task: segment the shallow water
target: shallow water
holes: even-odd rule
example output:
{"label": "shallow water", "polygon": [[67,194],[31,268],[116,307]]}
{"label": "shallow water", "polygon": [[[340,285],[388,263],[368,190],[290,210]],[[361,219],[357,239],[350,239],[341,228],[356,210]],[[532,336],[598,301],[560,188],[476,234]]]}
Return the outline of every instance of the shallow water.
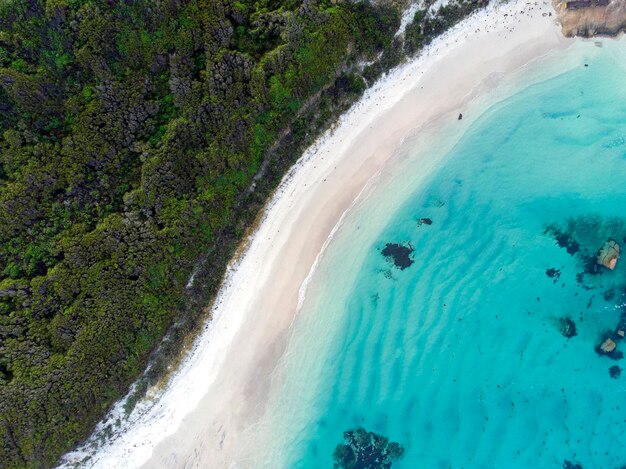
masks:
{"label": "shallow water", "polygon": [[[246,460],[254,467],[332,468],[333,452],[345,431],[360,426],[400,443],[406,452],[393,468],[562,467],[564,460],[581,463],[584,467],[615,468],[626,463],[626,374],[612,379],[607,369],[625,364],[595,353],[605,331],[614,329],[620,317],[626,286],[626,260],[612,272],[605,269],[590,274],[588,261],[609,237],[626,246],[626,44],[606,40],[602,48],[584,42],[569,51],[568,69],[547,80],[518,90],[510,97],[489,107],[469,128],[426,183],[419,184],[419,152],[408,159],[397,183],[388,182],[353,211],[329,246],[309,288],[307,300],[294,325],[287,353],[273,375],[273,390],[264,419],[247,436],[259,445]],[[381,254],[389,242],[411,249],[412,264],[402,269]],[[566,339],[558,328],[560,317],[569,317],[576,323],[577,335]],[[555,232],[568,235],[580,245],[573,255],[555,241]],[[626,340],[617,347],[626,351]]]}

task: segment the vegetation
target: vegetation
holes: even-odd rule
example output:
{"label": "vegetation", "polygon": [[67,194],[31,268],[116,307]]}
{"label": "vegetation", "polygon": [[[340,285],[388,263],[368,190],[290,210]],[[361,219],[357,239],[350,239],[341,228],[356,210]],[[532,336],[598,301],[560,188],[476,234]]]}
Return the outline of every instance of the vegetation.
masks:
{"label": "vegetation", "polygon": [[[161,376],[169,360],[179,351],[183,340],[202,321],[204,308],[218,289],[227,262],[266,199],[303,147],[324,129],[364,91],[365,84],[404,59],[402,40],[393,36],[399,25],[399,10],[387,5],[329,0],[1,0],[0,5],[0,349],[0,460],[3,467],[47,467],[89,434],[95,424],[151,363],[138,390]],[[411,27],[423,38],[450,24],[425,29],[422,18]],[[185,286],[193,271],[197,282]],[[356,64],[371,62],[362,72]]]}
{"label": "vegetation", "polygon": [[478,9],[484,7],[489,4],[489,0],[461,0],[449,2],[441,7],[433,14],[429,14],[429,9],[434,2],[431,0],[426,0],[424,9],[421,9],[416,12],[412,23],[408,25],[405,34],[405,52],[410,55],[414,54],[430,43],[433,39],[449,29]]}

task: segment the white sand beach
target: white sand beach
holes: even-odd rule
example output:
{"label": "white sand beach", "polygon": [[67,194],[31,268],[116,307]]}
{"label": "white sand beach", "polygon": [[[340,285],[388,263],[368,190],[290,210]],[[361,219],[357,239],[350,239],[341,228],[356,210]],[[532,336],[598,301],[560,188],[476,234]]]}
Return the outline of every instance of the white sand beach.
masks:
{"label": "white sand beach", "polygon": [[[334,128],[309,149],[285,178],[267,208],[262,221],[241,258],[231,266],[213,311],[213,318],[165,389],[151,394],[152,400],[142,404],[115,433],[113,438],[81,465],[85,467],[111,468],[238,467],[233,462],[241,433],[261,417],[273,370],[284,351],[289,330],[303,297],[306,284],[318,257],[341,219],[371,180],[384,168],[393,163],[396,151],[408,135],[415,135],[418,128],[454,121],[463,112],[463,125],[469,125],[473,116],[465,115],[468,102],[498,86],[498,79],[555,49],[568,47],[572,40],[562,37],[550,2],[512,1],[503,5],[490,6],[435,41],[422,56],[398,68],[374,85]],[[90,452],[82,449],[67,456],[67,467],[83,459]]]}

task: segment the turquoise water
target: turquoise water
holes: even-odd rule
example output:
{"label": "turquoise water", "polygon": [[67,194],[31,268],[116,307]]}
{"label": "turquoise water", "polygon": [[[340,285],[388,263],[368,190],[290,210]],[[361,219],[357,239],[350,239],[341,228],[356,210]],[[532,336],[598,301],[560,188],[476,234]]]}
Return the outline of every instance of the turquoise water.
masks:
{"label": "turquoise water", "polygon": [[[609,237],[626,246],[626,49],[623,42],[608,42],[602,49],[586,43],[567,54],[576,54],[573,67],[547,80],[520,89],[505,100],[490,106],[469,128],[425,184],[412,185],[412,174],[419,175],[419,164],[408,161],[397,182],[387,182],[386,194],[373,194],[354,211],[330,245],[310,287],[306,304],[294,325],[288,351],[275,373],[273,393],[264,422],[255,429],[264,449],[257,449],[255,467],[332,468],[332,455],[344,431],[360,426],[400,443],[406,452],[393,468],[562,467],[564,460],[581,463],[585,468],[617,468],[626,463],[626,371],[618,379],[609,376],[609,367],[626,365],[594,352],[605,331],[616,328],[626,289],[626,261],[622,260],[614,271],[587,272],[585,263]],[[388,242],[412,247],[412,265],[401,270],[380,253]],[[556,231],[578,242],[580,250],[572,255],[555,241]],[[558,328],[560,317],[569,317],[577,326],[577,335],[566,339]],[[433,224],[418,223],[424,217]]]}

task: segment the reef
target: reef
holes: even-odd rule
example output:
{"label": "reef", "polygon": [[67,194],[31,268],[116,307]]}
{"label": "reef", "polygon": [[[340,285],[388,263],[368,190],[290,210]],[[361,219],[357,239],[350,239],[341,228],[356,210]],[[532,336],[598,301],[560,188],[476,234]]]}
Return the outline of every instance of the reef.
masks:
{"label": "reef", "polygon": [[[580,269],[574,276],[580,288],[587,290],[599,289],[604,300],[620,302],[626,294],[626,285],[623,279],[623,274],[616,275],[612,271],[616,268],[620,253],[619,243],[626,243],[626,219],[615,217],[601,217],[594,214],[570,218],[561,224],[552,224],[546,227],[544,234],[552,236],[557,246],[564,249],[575,258]],[[595,347],[595,351],[600,355],[619,361],[624,355],[619,346],[626,336],[626,309],[622,306],[622,313],[614,330],[605,332]],[[569,319],[564,317],[559,319],[558,326],[562,334],[567,338],[569,333],[576,333],[575,324]],[[547,268],[546,274],[549,278],[558,279],[561,272],[554,268]],[[593,296],[589,301],[587,307],[591,307]]]}
{"label": "reef", "polygon": [[337,469],[389,469],[394,461],[396,461],[402,457],[404,453],[404,449],[398,442],[389,442],[388,438],[366,430],[361,427],[344,432],[344,442],[337,445],[333,455],[334,463],[333,467]]}
{"label": "reef", "polygon": [[567,338],[571,338],[577,335],[577,329],[575,324],[573,320],[567,317],[563,317],[559,319],[559,329],[562,335]]}
{"label": "reef", "polygon": [[616,379],[620,377],[622,369],[618,366],[616,365],[614,365],[609,368],[609,373],[611,378]]}
{"label": "reef", "polygon": [[[548,225],[545,229],[544,233],[553,237],[556,244],[578,260],[581,270],[576,276],[577,282],[584,288],[589,287],[585,281],[586,277],[597,276],[615,268],[620,254],[619,243],[626,240],[626,220],[617,217],[607,218],[591,215],[569,218],[565,223]],[[556,269],[548,269],[545,274],[556,274]]]}
{"label": "reef", "polygon": [[433,222],[432,219],[428,218],[420,218],[417,223],[417,226],[426,225],[432,225]]}
{"label": "reef", "polygon": [[413,246],[409,243],[406,245],[394,243],[387,243],[385,247],[381,252],[384,257],[393,262],[393,263],[398,269],[403,270],[412,265],[414,261],[411,257],[414,250]]}
{"label": "reef", "polygon": [[571,255],[575,254],[579,251],[580,247],[579,243],[569,234],[562,231],[557,227],[552,225],[546,228],[546,234],[551,234],[553,235],[558,246],[562,248],[566,249],[567,253]]}

